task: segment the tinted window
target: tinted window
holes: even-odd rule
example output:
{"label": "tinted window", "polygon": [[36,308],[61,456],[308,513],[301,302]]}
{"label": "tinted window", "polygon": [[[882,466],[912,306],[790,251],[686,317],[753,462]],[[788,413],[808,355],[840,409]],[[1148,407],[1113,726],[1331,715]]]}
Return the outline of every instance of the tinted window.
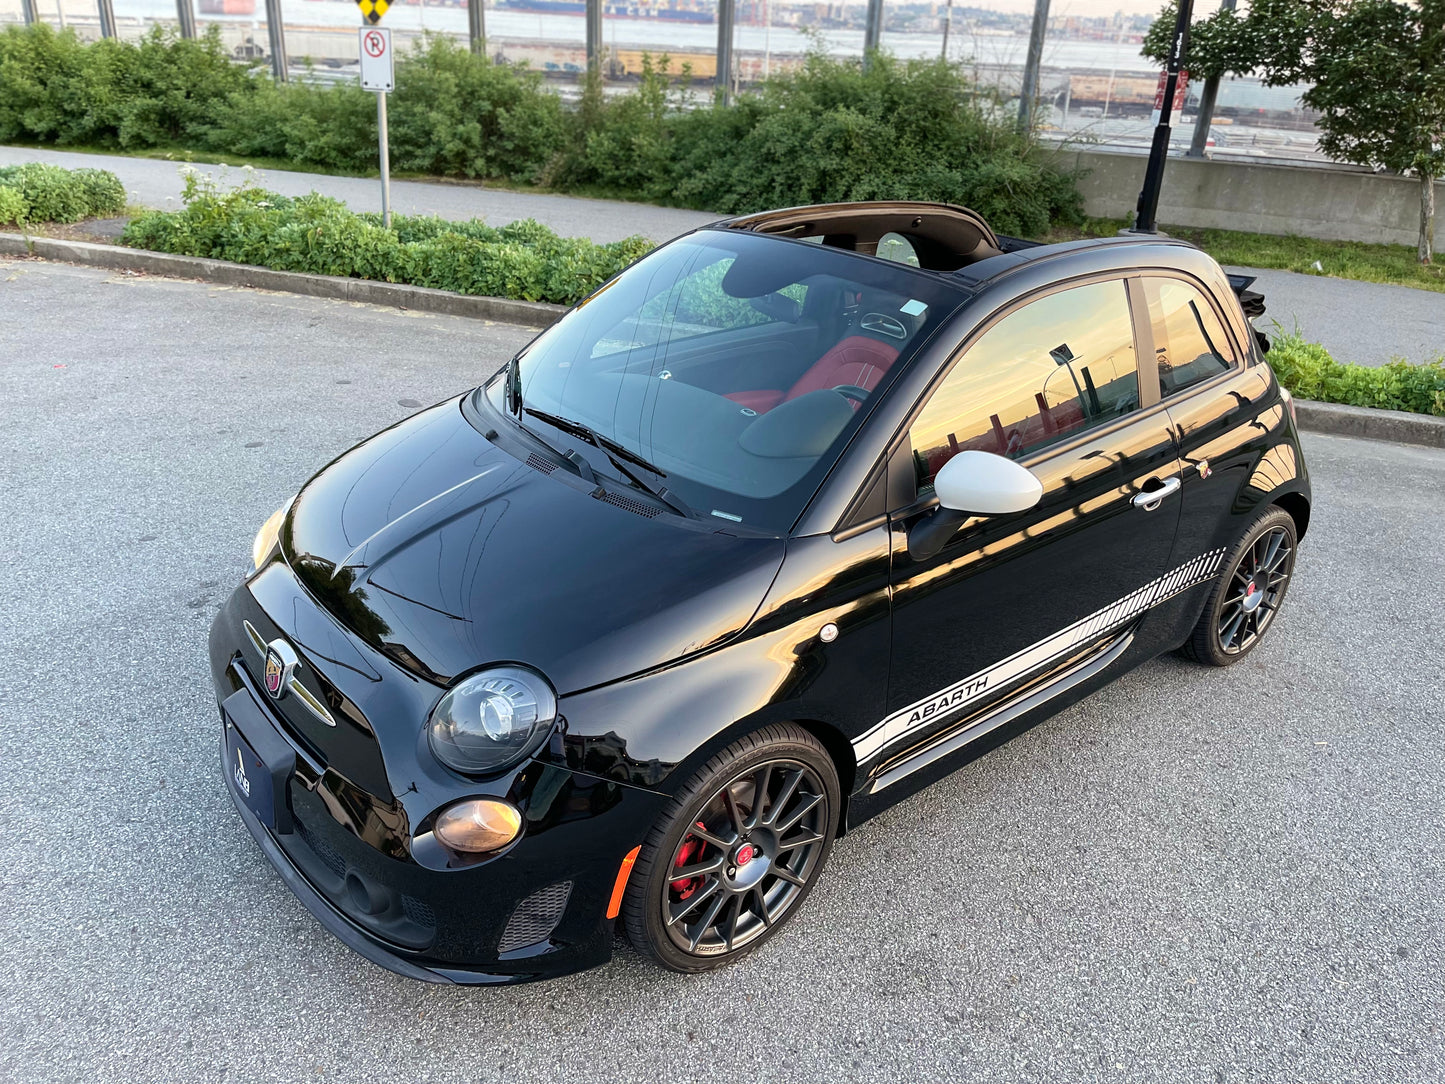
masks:
{"label": "tinted window", "polygon": [[[657,249],[602,288],[526,347],[516,361],[523,411],[517,421],[553,443],[576,451],[621,486],[628,480],[590,441],[540,415],[580,423],[658,468],[655,478],[700,515],[781,532],[789,527],[866,414],[868,405],[960,302],[962,293],[942,277],[824,247],[730,230],[704,230]],[[501,373],[485,387],[489,401],[505,413],[508,405]]]}
{"label": "tinted window", "polygon": [[970,347],[926,404],[911,433],[920,486],[930,485],[941,465],[960,450],[975,449],[1017,458],[1089,427],[1099,425],[1139,408],[1137,362],[1126,290],[1122,280],[1077,287],[1048,295],[1003,318]]}
{"label": "tinted window", "polygon": [[1234,360],[1234,353],[1223,327],[1210,304],[1198,289],[1178,279],[1145,278],[1145,290],[1148,301],[1159,368],[1161,395],[1167,396],[1229,370]]}

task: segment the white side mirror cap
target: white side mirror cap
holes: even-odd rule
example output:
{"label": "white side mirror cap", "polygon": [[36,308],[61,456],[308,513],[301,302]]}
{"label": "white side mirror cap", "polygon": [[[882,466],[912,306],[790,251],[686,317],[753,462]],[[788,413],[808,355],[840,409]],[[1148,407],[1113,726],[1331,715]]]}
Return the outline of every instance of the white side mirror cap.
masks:
{"label": "white side mirror cap", "polygon": [[975,450],[965,450],[955,455],[939,470],[934,483],[936,494],[942,507],[978,515],[994,515],[1020,512],[1032,508],[1040,501],[1043,491],[1042,483],[1030,470],[1007,458],[991,453]]}

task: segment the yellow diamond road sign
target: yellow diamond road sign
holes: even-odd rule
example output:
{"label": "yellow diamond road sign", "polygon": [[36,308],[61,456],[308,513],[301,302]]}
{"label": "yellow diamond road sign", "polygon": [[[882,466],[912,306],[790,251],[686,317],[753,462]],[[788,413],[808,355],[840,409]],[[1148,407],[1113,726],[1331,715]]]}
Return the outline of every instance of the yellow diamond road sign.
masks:
{"label": "yellow diamond road sign", "polygon": [[390,6],[389,0],[357,0],[357,4],[364,18],[373,25],[379,23]]}

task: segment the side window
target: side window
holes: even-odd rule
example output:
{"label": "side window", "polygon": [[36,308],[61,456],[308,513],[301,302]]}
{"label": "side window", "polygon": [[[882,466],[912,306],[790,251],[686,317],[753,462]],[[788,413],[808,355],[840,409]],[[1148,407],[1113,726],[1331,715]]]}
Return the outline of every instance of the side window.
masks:
{"label": "side window", "polygon": [[960,450],[975,449],[1015,458],[1139,409],[1137,358],[1125,284],[1118,280],[1071,288],[1045,296],[1004,318],[974,343],[937,388],[910,430],[920,489],[930,485],[943,464]]}
{"label": "side window", "polygon": [[1212,306],[1197,288],[1181,280],[1169,278],[1146,278],[1144,282],[1158,360],[1161,396],[1166,397],[1229,370],[1236,359],[1229,339]]}

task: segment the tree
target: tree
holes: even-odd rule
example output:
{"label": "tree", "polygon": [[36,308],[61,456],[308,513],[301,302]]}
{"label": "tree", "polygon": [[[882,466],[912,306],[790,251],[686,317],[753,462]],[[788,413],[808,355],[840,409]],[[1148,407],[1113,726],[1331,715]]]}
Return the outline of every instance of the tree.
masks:
{"label": "tree", "polygon": [[[1432,261],[1435,208],[1434,182],[1445,173],[1445,0],[1256,0],[1247,15],[1221,11],[1193,27],[1186,64],[1201,74],[1260,71],[1270,86],[1309,83],[1301,102],[1319,112],[1320,146],[1330,158],[1417,175],[1421,181],[1418,256],[1422,264]],[[1144,54],[1158,59],[1168,48],[1156,28],[1145,41]],[[1173,26],[1172,4],[1154,25]]]}

